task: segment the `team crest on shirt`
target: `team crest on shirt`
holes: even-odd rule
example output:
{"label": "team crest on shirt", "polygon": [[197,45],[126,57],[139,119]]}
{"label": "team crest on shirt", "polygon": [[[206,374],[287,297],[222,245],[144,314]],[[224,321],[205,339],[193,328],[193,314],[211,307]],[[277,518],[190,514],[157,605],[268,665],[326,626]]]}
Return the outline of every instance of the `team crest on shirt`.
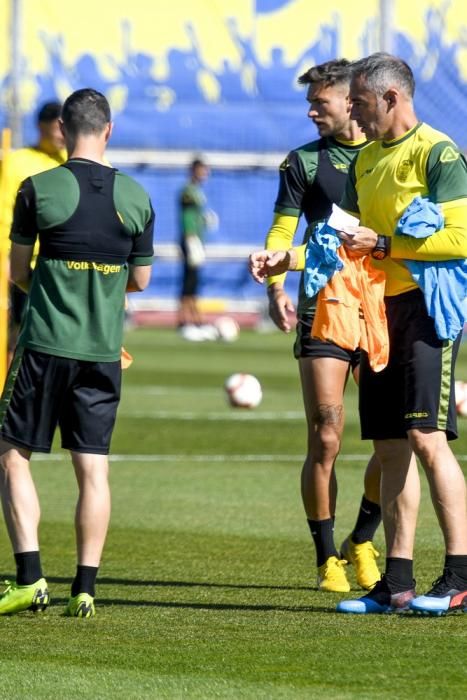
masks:
{"label": "team crest on shirt", "polygon": [[410,159],[405,159],[400,162],[398,166],[396,171],[396,175],[397,179],[401,182],[405,182],[406,181],[413,166],[413,161],[409,160]]}
{"label": "team crest on shirt", "polygon": [[451,146],[446,146],[441,154],[440,159],[441,162],[444,163],[456,161],[459,157],[459,153]]}

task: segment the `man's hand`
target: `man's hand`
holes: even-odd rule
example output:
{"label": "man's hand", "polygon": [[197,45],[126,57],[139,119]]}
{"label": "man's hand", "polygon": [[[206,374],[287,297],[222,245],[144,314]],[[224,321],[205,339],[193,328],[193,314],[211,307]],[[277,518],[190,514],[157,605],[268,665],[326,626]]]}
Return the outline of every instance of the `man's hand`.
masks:
{"label": "man's hand", "polygon": [[276,326],[285,333],[289,333],[291,329],[291,325],[287,314],[295,312],[294,306],[290,298],[282,287],[273,284],[268,288],[269,310],[270,317]]}
{"label": "man's hand", "polygon": [[282,274],[287,271],[295,269],[296,265],[296,259],[293,250],[289,251],[281,251],[263,250],[252,253],[249,257],[249,270],[253,278],[259,283],[263,283],[265,278]]}
{"label": "man's hand", "polygon": [[375,247],[377,239],[377,233],[369,228],[361,226],[355,227],[347,227],[337,233],[350,253],[356,256],[363,256],[371,253]]}

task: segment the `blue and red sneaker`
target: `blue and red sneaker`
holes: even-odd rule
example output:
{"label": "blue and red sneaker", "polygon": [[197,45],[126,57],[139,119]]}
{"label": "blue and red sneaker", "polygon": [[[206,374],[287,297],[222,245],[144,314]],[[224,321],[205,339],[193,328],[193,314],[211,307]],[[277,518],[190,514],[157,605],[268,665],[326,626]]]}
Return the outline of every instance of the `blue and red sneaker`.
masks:
{"label": "blue and red sneaker", "polygon": [[444,615],[448,613],[460,611],[467,612],[467,582],[459,577],[457,574],[448,568],[445,568],[442,575],[434,582],[432,588],[424,595],[419,596],[413,599],[410,604],[410,609],[414,612],[431,615]]}

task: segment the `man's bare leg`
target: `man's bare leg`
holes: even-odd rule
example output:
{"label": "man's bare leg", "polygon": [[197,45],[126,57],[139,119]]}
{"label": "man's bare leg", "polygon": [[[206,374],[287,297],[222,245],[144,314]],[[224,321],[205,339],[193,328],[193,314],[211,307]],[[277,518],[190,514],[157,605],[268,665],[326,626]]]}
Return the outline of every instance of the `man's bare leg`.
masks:
{"label": "man's bare leg", "polygon": [[458,610],[467,611],[467,518],[465,478],[456,459],[451,450],[444,431],[413,429],[409,433],[409,440],[421,462],[428,479],[432,500],[444,538],[445,546],[445,556],[442,574],[427,594],[418,597],[410,604],[413,610],[437,615]]}
{"label": "man's bare leg", "polygon": [[71,452],[72,459],[79,488],[79,497],[77,503],[75,515],[75,521],[77,552],[77,572],[72,584],[70,601],[68,605],[68,614],[85,617],[92,616],[94,612],[93,603],[82,594],[95,598],[95,584],[108,529],[111,509],[111,500],[108,479],[108,473],[109,469],[107,456],[85,453]]}
{"label": "man's bare leg", "polygon": [[16,447],[4,441],[0,441],[0,460],[1,464],[0,489],[4,516],[16,563],[16,579],[0,596],[0,615],[17,613],[27,609],[42,610],[46,608],[49,602],[49,595],[46,582],[43,578],[40,557],[38,537],[38,529],[40,517],[40,508],[37,493],[30,470],[30,451]]}
{"label": "man's bare leg", "polygon": [[432,500],[443,535],[447,554],[458,555],[467,555],[467,526],[466,485],[463,473],[447,441],[446,435],[443,431],[411,430],[409,434],[409,439],[424,469],[429,483]]}
{"label": "man's bare leg", "polygon": [[110,492],[108,480],[108,457],[104,455],[72,452],[72,459],[79,488],[79,496],[76,508],[75,519],[78,564],[89,566],[98,567],[100,563],[108,528],[110,518],[111,504]]}
{"label": "man's bare leg", "polygon": [[[344,392],[349,372],[349,363],[333,358],[300,358],[299,365],[308,431],[308,444],[307,455],[303,466],[301,483],[302,497],[307,518],[316,549],[318,569],[332,558],[333,565],[340,556],[334,542],[333,536],[337,494],[337,482],[334,465],[340,449],[344,420]],[[367,500],[366,493],[363,497],[355,530],[362,539],[354,543],[349,538],[345,541],[346,559],[356,565],[357,579],[362,587],[369,588],[379,579],[379,572],[374,559],[378,556],[371,543],[374,533],[380,522],[379,496],[380,468],[378,460],[373,457],[367,467],[365,479],[366,487],[374,501]],[[326,590],[348,590],[348,584],[342,586]],[[343,571],[338,578],[345,578]]]}
{"label": "man's bare leg", "polygon": [[39,550],[38,537],[38,528],[40,517],[40,507],[37,493],[30,470],[30,451],[17,447],[0,440],[0,448],[2,472],[0,487],[4,517],[14,553]]}

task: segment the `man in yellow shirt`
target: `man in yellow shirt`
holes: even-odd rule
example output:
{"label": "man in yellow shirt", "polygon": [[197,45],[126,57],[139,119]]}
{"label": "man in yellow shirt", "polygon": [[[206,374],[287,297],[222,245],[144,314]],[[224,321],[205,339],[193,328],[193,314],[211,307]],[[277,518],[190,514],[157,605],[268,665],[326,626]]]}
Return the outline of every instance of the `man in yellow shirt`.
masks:
{"label": "man in yellow shirt", "polygon": [[[453,341],[438,339],[433,319],[428,313],[422,291],[412,278],[405,260],[432,263],[442,261],[464,261],[467,256],[467,164],[454,143],[445,135],[418,121],[413,106],[414,81],[412,71],[404,61],[379,52],[355,63],[350,92],[353,116],[371,143],[356,157],[349,174],[341,206],[359,217],[361,225],[343,230],[342,237],[348,251],[357,256],[370,255],[386,275],[386,307],[391,352],[388,365],[381,373],[372,372],[364,355],[360,375],[360,413],[363,439],[372,439],[382,466],[381,501],[387,548],[386,573],[372,591],[361,599],[341,601],[336,609],[340,612],[367,614],[411,610],[436,615],[467,609],[467,523],[465,478],[447,442],[457,437],[454,391],[454,368],[462,333]],[[413,575],[413,550],[420,495],[418,476],[413,466],[413,453],[420,460],[428,479],[432,499],[443,535],[446,550],[443,572],[426,595],[416,596]],[[427,238],[414,238],[395,234],[399,219],[416,196],[426,197],[440,208],[444,218],[444,226]],[[303,248],[273,254],[263,251],[252,256],[250,264],[254,277],[259,278],[303,266]]]}
{"label": "man in yellow shirt", "polygon": [[[63,136],[60,129],[59,120],[61,109],[61,104],[57,102],[47,102],[41,106],[37,114],[38,141],[36,145],[19,149],[8,155],[8,159],[0,165],[0,191],[2,195],[2,205],[0,209],[0,233],[2,245],[9,244],[9,237],[11,225],[13,218],[13,210],[17,192],[21,183],[28,177],[58,166],[66,161],[66,151]],[[17,286],[11,284],[10,289],[9,328],[8,349],[10,357],[15,347],[19,328],[27,297]]]}

